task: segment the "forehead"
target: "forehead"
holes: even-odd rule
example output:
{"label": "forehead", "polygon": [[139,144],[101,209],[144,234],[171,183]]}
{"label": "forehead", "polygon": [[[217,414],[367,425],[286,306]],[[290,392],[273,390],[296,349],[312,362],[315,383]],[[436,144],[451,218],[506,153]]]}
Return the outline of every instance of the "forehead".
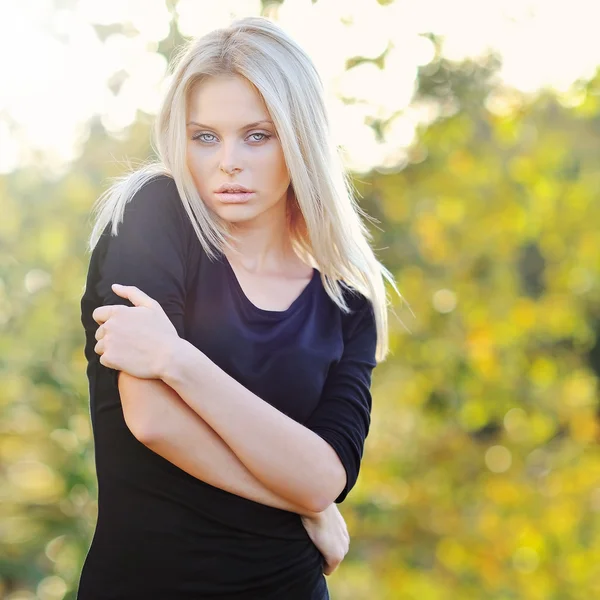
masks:
{"label": "forehead", "polygon": [[234,126],[238,124],[270,118],[267,108],[258,90],[247,80],[240,76],[220,76],[216,77],[210,77],[197,84],[190,93],[188,111],[189,118],[196,121],[201,120],[204,124],[208,121],[215,125]]}

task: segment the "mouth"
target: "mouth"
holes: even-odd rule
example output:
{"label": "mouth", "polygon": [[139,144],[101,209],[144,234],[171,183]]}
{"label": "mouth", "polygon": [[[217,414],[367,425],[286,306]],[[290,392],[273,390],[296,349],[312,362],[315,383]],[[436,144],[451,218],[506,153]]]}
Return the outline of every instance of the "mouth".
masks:
{"label": "mouth", "polygon": [[215,194],[218,200],[223,203],[244,203],[255,197],[255,192],[248,191],[244,192],[240,191],[236,191],[234,192],[216,192]]}

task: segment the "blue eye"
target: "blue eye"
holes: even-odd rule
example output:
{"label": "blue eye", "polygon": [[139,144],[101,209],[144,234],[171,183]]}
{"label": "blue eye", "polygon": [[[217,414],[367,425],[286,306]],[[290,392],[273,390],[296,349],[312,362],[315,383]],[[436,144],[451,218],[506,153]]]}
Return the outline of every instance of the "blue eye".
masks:
{"label": "blue eye", "polygon": [[260,142],[268,139],[271,137],[270,135],[258,132],[254,133],[253,133],[248,137],[257,136],[262,136],[261,138],[257,140],[255,139],[254,141]]}
{"label": "blue eye", "polygon": [[[210,133],[200,133],[195,135],[190,139],[195,140],[199,140],[205,143],[213,143],[217,139],[215,135]],[[258,143],[270,139],[272,136],[269,134],[258,132],[256,132],[249,135],[248,137],[254,139],[250,140]],[[214,139],[206,139],[206,135]],[[260,136],[258,140],[255,136]]]}
{"label": "blue eye", "polygon": [[[192,140],[196,140],[200,139],[204,136],[210,136],[214,138],[217,137],[212,134],[208,133],[201,133],[192,137]],[[202,139],[201,141],[207,141],[207,140]],[[210,144],[210,140],[208,140],[208,141]]]}

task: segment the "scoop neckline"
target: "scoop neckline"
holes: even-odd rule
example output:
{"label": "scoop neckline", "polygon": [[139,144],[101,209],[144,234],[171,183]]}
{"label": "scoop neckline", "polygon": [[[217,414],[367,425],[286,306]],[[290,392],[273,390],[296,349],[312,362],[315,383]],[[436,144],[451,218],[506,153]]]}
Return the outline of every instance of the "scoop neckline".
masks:
{"label": "scoop neckline", "polygon": [[282,311],[263,309],[255,305],[246,295],[240,284],[236,274],[227,257],[222,251],[221,258],[225,266],[231,280],[238,295],[241,299],[250,309],[259,314],[271,317],[282,317],[291,314],[303,301],[318,278],[320,273],[317,269],[313,267],[313,271],[311,279],[302,290],[299,295],[295,298],[288,308]]}

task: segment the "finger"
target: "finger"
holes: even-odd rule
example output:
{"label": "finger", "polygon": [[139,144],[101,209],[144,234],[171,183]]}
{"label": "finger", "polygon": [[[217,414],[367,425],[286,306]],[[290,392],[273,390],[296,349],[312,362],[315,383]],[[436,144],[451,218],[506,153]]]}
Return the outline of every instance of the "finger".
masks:
{"label": "finger", "polygon": [[332,561],[326,563],[324,570],[324,575],[329,575],[334,572],[338,565],[339,565],[340,561],[336,560],[332,560]]}
{"label": "finger", "polygon": [[94,351],[96,354],[103,355],[104,353],[104,343],[101,339],[100,341],[98,341],[94,347]]}
{"label": "finger", "polygon": [[99,341],[100,340],[106,335],[106,331],[105,330],[104,325],[100,325],[96,331],[95,335],[95,339]]}
{"label": "finger", "polygon": [[149,308],[156,308],[157,305],[160,306],[158,302],[152,298],[135,286],[125,286],[118,284],[113,284],[112,288],[115,293],[120,296],[128,299],[136,306],[143,306]]}
{"label": "finger", "polygon": [[114,306],[110,305],[102,306],[96,308],[92,313],[92,319],[99,324],[106,322],[110,317],[112,315]]}
{"label": "finger", "polygon": [[114,368],[113,364],[109,362],[107,358],[106,359],[106,354],[102,353],[99,359],[100,364],[108,368]]}

